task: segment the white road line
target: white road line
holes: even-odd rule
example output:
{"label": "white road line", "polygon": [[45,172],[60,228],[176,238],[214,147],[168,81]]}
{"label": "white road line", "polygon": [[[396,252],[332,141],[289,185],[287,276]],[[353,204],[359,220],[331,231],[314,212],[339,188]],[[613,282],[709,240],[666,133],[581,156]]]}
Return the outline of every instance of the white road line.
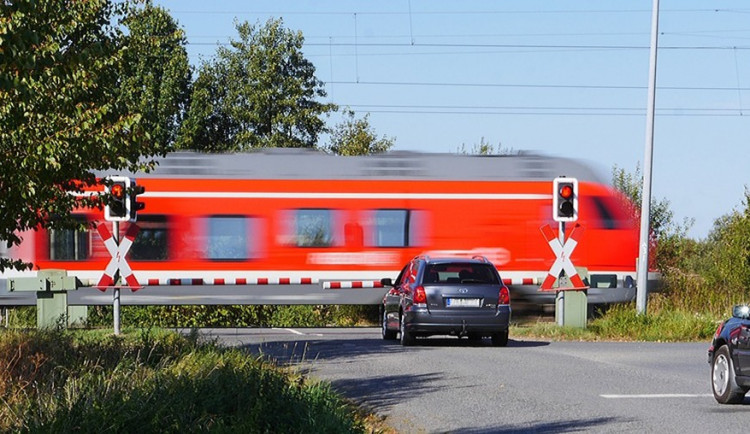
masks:
{"label": "white road line", "polygon": [[622,394],[603,394],[599,396],[606,399],[657,399],[680,398],[699,398],[712,397],[712,394],[632,394],[628,395]]}
{"label": "white road line", "polygon": [[289,332],[293,334],[304,336],[323,336],[323,334],[319,334],[313,333],[315,334],[309,334],[298,331],[293,329],[285,328],[272,328],[272,330],[281,330]]}

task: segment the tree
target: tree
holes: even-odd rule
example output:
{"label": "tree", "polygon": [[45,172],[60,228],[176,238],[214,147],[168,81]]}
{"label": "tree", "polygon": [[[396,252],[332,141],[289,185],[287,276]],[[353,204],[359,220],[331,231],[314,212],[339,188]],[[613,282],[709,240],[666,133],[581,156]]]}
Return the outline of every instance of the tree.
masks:
{"label": "tree", "polygon": [[[120,102],[118,78],[124,47],[118,23],[124,15],[124,7],[105,0],[63,2],[52,0],[4,2],[0,12],[0,166],[0,237],[10,248],[22,242],[18,232],[39,227],[74,227],[78,224],[69,213],[77,206],[101,206],[102,197],[74,195],[99,183],[93,171],[112,168],[134,170],[149,168],[154,162],[140,157],[154,157],[149,136],[140,124],[141,114],[129,110]],[[23,268],[24,264],[0,257],[0,270],[10,267]]]}
{"label": "tree", "polygon": [[128,31],[125,42],[129,48],[124,52],[122,64],[120,94],[123,103],[135,111],[142,114],[142,125],[150,134],[155,147],[169,149],[173,146],[183,116],[188,106],[191,75],[187,52],[185,48],[186,38],[175,20],[163,8],[154,7],[149,0],[143,8],[131,7],[123,22]]}
{"label": "tree", "polygon": [[[652,198],[650,206],[650,217],[649,221],[652,246],[656,246],[654,264],[663,271],[668,267],[676,266],[681,257],[681,252],[689,246],[686,242],[686,232],[692,224],[692,220],[686,218],[681,225],[674,222],[674,214],[670,207],[670,202],[666,199],[659,200]],[[643,176],[639,164],[636,168],[634,173],[629,173],[615,165],[612,171],[612,185],[628,199],[626,206],[630,209],[631,215],[636,221],[640,221],[642,197]]]}
{"label": "tree", "polygon": [[316,99],[326,97],[322,82],[316,78],[314,65],[304,58],[301,50],[304,40],[301,33],[284,29],[282,19],[271,19],[263,26],[252,26],[246,22],[236,25],[239,39],[230,41],[231,48],[220,47],[214,60],[203,62],[193,88],[191,104],[178,139],[178,147],[185,149],[195,149],[207,151],[241,151],[252,148],[267,147],[316,147],[319,134],[325,131],[325,124],[320,116],[336,109],[336,105],[320,103]]}
{"label": "tree", "polygon": [[325,151],[344,156],[365,155],[381,153],[386,152],[392,148],[394,144],[394,139],[384,136],[378,140],[376,133],[372,129],[369,123],[369,113],[362,118],[356,120],[355,113],[348,109],[344,111],[345,119],[340,123],[336,125],[331,133],[329,144],[323,147]]}
{"label": "tree", "polygon": [[515,155],[519,153],[512,148],[504,148],[501,143],[498,143],[497,147],[486,141],[484,137],[481,137],[479,144],[474,144],[470,150],[467,149],[466,144],[462,144],[456,153],[466,155]]}

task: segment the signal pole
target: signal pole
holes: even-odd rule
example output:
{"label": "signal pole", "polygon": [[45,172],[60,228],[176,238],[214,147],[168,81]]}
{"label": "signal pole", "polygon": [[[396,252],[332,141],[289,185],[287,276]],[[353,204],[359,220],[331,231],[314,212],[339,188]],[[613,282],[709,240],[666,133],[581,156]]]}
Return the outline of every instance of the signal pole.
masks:
{"label": "signal pole", "polygon": [[652,26],[650,52],[650,65],[648,95],[645,153],[640,226],[640,242],[637,273],[637,283],[636,308],[638,314],[646,314],[648,289],[647,291],[650,235],[650,213],[652,170],[655,102],[658,36],[659,0],[653,0],[652,15]]}
{"label": "signal pole", "polygon": [[[118,268],[114,277],[113,302],[113,323],[114,335],[120,335],[121,331],[120,322],[120,289],[121,288],[117,287],[120,273]],[[113,237],[115,244],[119,244],[119,221],[113,221]]]}

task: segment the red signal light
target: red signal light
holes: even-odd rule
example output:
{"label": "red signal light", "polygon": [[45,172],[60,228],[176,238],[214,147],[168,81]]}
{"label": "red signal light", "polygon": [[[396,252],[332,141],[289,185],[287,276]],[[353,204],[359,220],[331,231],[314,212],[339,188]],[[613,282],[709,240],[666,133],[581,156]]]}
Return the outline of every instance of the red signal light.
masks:
{"label": "red signal light", "polygon": [[116,183],[111,186],[110,191],[113,197],[117,198],[118,199],[122,199],[124,196],[125,191],[124,186],[124,185],[120,183]]}
{"label": "red signal light", "polygon": [[565,184],[567,185],[563,185],[560,189],[560,196],[565,199],[569,199],[572,197],[574,192],[572,187],[573,186]]}

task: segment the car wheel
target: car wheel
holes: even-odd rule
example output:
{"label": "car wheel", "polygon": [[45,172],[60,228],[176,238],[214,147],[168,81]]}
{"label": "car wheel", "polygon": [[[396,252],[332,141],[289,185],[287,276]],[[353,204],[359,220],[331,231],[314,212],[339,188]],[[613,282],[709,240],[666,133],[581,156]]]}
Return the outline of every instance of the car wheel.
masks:
{"label": "car wheel", "polygon": [[493,334],[491,337],[492,345],[495,346],[499,346],[503,347],[507,346],[509,334],[507,329],[505,331],[498,333]]}
{"label": "car wheel", "polygon": [[406,329],[405,325],[404,316],[402,315],[399,322],[400,324],[400,342],[402,346],[412,346],[415,342],[415,338]]}
{"label": "car wheel", "polygon": [[395,340],[397,337],[397,332],[395,331],[389,330],[387,327],[387,321],[388,315],[386,311],[384,310],[382,318],[382,338],[385,340]]}
{"label": "car wheel", "polygon": [[745,391],[737,385],[732,360],[729,353],[728,347],[725,345],[718,349],[715,354],[712,365],[712,384],[713,394],[717,402],[724,404],[734,404],[741,403],[744,399]]}

